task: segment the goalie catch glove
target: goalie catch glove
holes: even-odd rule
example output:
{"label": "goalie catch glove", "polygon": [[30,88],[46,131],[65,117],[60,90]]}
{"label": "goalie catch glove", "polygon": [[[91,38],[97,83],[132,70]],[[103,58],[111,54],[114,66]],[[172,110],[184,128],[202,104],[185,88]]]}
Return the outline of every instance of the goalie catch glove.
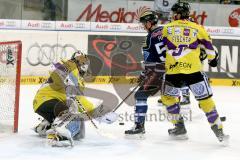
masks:
{"label": "goalie catch glove", "polygon": [[104,123],[111,124],[115,122],[118,118],[118,114],[114,112],[111,112],[107,113],[104,115],[95,119],[98,121],[99,121],[99,123],[103,122]]}
{"label": "goalie catch glove", "polygon": [[211,67],[217,67],[219,59],[219,54],[217,52],[216,55],[214,59],[210,60],[208,61],[210,62],[208,62]]}

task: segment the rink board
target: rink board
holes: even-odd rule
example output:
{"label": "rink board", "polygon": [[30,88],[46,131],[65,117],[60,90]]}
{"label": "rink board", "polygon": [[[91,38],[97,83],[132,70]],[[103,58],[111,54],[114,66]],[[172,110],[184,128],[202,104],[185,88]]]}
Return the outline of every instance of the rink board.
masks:
{"label": "rink board", "polygon": [[[106,76],[97,76],[91,81],[90,81],[86,83],[99,84],[132,84],[136,83],[137,77],[132,76],[130,77],[124,77],[118,76],[114,77]],[[38,85],[43,83],[47,78],[47,76],[23,76],[21,79],[21,84],[24,85]],[[210,83],[215,86],[236,86],[240,87],[240,79],[216,79],[212,78],[214,79],[210,79]],[[1,83],[1,78],[0,81]]]}

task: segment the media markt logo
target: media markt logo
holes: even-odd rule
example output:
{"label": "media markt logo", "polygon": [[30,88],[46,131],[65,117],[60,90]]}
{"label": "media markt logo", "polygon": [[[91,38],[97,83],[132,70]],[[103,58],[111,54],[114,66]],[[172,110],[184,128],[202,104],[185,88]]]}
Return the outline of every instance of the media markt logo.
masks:
{"label": "media markt logo", "polygon": [[136,20],[138,20],[140,15],[147,10],[149,10],[149,8],[145,6],[141,7],[134,12],[135,11],[128,11],[127,8],[123,8],[121,7],[111,11],[107,10],[104,10],[102,4],[97,5],[96,8],[93,8],[92,4],[89,4],[80,14],[76,20],[76,21],[80,21],[82,20],[86,21],[103,22],[123,23],[132,23]]}
{"label": "media markt logo", "polygon": [[231,13],[229,16],[229,25],[232,27],[239,27],[240,19],[240,8],[237,9],[232,12]]}

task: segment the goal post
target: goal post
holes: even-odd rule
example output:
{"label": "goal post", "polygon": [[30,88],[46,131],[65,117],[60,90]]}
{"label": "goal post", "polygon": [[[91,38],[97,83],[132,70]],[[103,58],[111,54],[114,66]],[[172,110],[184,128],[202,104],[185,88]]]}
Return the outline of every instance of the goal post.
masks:
{"label": "goal post", "polygon": [[17,131],[18,133],[18,123],[19,107],[20,91],[21,69],[22,48],[22,44],[21,41],[9,41],[5,42],[0,42],[0,132],[4,132],[7,130],[11,130],[16,133]]}

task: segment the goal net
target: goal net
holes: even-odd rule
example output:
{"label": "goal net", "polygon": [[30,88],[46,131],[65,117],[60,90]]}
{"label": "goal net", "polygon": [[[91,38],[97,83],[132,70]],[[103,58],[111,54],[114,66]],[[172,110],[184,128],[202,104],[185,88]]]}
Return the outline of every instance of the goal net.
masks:
{"label": "goal net", "polygon": [[11,130],[14,132],[18,132],[18,123],[19,101],[20,84],[21,62],[21,56],[22,46],[21,41],[11,41],[7,42],[0,42],[0,133],[5,132]]}

